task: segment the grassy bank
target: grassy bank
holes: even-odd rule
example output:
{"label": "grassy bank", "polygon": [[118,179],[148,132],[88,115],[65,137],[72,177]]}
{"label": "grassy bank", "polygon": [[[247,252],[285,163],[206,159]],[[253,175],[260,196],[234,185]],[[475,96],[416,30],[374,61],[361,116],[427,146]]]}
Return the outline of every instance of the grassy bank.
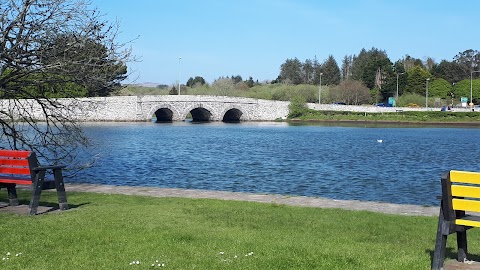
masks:
{"label": "grassy bank", "polygon": [[294,120],[309,121],[354,121],[363,122],[361,121],[370,122],[393,122],[416,123],[436,123],[441,124],[446,123],[459,124],[464,123],[472,125],[480,125],[480,112],[460,112],[422,111],[408,111],[385,113],[372,113],[340,111],[318,111],[306,109],[301,116],[295,117]]}
{"label": "grassy bank", "polygon": [[[181,95],[206,95],[221,96],[242,97],[272,100],[290,101],[292,97],[300,95],[305,97],[308,102],[318,102],[318,87],[313,85],[306,85],[264,84],[261,85],[257,85],[251,88],[238,88],[231,85],[227,85],[213,86],[205,85],[192,88],[182,86]],[[128,95],[169,95],[169,89],[162,88],[135,86],[131,85],[122,89],[118,94],[123,96]],[[326,91],[328,87],[324,87]]]}
{"label": "grassy bank", "polygon": [[[1,213],[0,220],[3,235],[0,239],[0,257],[8,258],[0,262],[1,269],[153,269],[157,268],[172,269],[429,269],[435,241],[436,217],[411,217],[330,209],[305,208],[268,204],[200,199],[160,198],[82,193],[69,193],[69,202],[74,208],[66,212],[46,214],[32,217]],[[471,233],[470,250],[478,250],[479,236]],[[55,202],[54,193],[44,193],[43,201]],[[2,190],[0,200],[6,201],[6,191]],[[453,247],[454,242],[451,236],[448,247]],[[447,257],[453,258],[454,254],[447,252]]]}

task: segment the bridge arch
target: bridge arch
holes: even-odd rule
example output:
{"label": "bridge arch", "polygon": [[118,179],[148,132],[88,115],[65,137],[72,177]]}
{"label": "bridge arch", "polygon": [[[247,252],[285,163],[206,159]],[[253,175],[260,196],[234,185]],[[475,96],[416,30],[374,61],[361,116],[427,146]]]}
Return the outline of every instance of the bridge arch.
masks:
{"label": "bridge arch", "polygon": [[153,107],[150,111],[148,117],[151,118],[147,120],[151,120],[154,115],[156,118],[156,122],[171,122],[178,119],[178,115],[179,115],[178,111],[172,106],[170,104],[164,103]]}
{"label": "bridge arch", "polygon": [[197,105],[195,105],[187,107],[188,108],[184,111],[183,116],[181,120],[185,120],[188,114],[190,113],[192,117],[192,121],[195,122],[208,122],[217,120],[214,114],[215,111],[211,108],[209,106],[205,106],[201,104]]}
{"label": "bridge arch", "polygon": [[225,122],[238,122],[246,120],[246,116],[245,111],[244,109],[237,105],[231,105],[227,107],[226,107],[220,115],[222,117],[222,121]]}
{"label": "bridge arch", "polygon": [[173,120],[173,113],[170,109],[166,108],[161,108],[156,111],[155,110],[156,122],[172,122]]}

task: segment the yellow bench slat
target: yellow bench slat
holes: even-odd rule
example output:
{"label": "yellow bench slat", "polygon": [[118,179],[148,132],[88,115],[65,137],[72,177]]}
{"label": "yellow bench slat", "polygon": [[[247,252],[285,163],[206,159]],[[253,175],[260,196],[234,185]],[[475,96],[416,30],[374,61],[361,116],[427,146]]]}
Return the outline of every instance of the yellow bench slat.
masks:
{"label": "yellow bench slat", "polygon": [[454,199],[456,198],[452,199],[452,206],[454,210],[460,210],[474,212],[480,212],[480,201],[471,200],[463,199]]}
{"label": "yellow bench slat", "polygon": [[450,181],[453,182],[466,183],[475,184],[479,184],[480,186],[480,173],[476,172],[461,171],[457,171],[454,170],[450,171]]}
{"label": "yellow bench slat", "polygon": [[469,220],[463,219],[456,219],[455,222],[457,225],[461,225],[475,227],[480,227],[480,221]]}
{"label": "yellow bench slat", "polygon": [[480,198],[480,187],[474,186],[468,186],[456,185],[452,185],[451,188],[452,196],[460,197],[479,198]]}

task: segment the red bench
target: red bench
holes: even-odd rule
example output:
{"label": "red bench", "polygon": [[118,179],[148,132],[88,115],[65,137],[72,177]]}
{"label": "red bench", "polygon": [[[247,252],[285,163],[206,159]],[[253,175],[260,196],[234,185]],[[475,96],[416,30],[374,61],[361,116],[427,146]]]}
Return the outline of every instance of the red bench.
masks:
{"label": "red bench", "polygon": [[[38,161],[35,152],[19,150],[0,150],[0,187],[6,187],[8,192],[9,204],[13,206],[19,205],[16,189],[16,185],[32,185],[32,193],[29,206],[30,214],[36,215],[42,190],[55,188],[57,192],[60,211],[68,209],[66,196],[63,179],[62,170],[65,166],[61,165],[49,166],[41,166]],[[53,179],[45,179],[47,171],[53,171]]]}

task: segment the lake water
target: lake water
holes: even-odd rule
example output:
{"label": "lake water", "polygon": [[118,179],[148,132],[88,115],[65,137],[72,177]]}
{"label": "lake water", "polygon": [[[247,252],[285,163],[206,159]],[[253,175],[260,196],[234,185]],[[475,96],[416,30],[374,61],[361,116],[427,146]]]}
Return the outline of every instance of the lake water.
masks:
{"label": "lake water", "polygon": [[86,133],[92,138],[95,146],[90,151],[98,157],[95,166],[81,172],[74,177],[65,179],[69,182],[197,189],[323,197],[337,199],[352,199],[424,205],[438,205],[436,196],[440,194],[440,177],[442,171],[452,169],[480,171],[479,157],[480,149],[480,129],[472,128],[392,127],[290,125],[286,123],[243,123],[237,124],[215,123],[198,124],[187,122],[166,124],[146,123],[97,123],[85,124]]}

